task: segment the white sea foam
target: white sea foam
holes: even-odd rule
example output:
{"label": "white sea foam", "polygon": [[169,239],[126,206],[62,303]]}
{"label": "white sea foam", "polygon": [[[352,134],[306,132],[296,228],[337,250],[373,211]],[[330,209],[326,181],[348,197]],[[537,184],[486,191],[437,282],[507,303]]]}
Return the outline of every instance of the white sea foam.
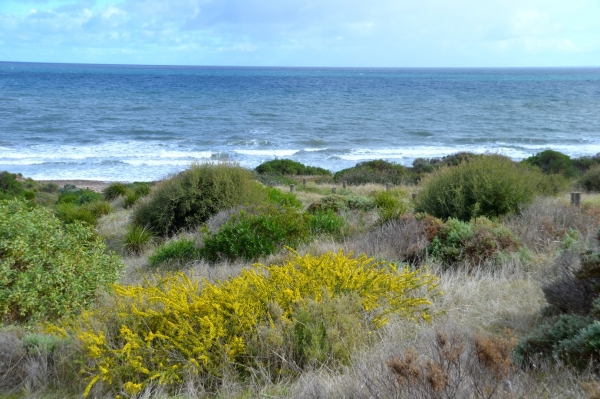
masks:
{"label": "white sea foam", "polygon": [[308,152],[312,152],[325,151],[329,149],[330,148],[304,148],[303,151]]}
{"label": "white sea foam", "polygon": [[233,150],[234,153],[242,155],[259,156],[271,156],[278,157],[291,156],[299,152],[299,150]]}

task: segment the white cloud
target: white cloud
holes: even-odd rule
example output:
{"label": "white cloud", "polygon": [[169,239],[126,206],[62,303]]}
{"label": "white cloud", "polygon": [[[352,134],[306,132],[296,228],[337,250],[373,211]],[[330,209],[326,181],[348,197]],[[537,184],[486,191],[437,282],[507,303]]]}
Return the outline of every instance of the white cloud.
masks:
{"label": "white cloud", "polygon": [[28,12],[14,12],[25,3],[16,0],[3,0],[5,6],[0,6],[0,40],[10,44],[0,48],[0,60],[128,63],[132,62],[155,63],[262,65],[436,66],[600,65],[600,21],[595,16],[600,15],[600,4],[593,0],[561,0],[550,2],[539,0],[492,0],[485,2],[470,0],[289,0],[54,0],[29,2]]}

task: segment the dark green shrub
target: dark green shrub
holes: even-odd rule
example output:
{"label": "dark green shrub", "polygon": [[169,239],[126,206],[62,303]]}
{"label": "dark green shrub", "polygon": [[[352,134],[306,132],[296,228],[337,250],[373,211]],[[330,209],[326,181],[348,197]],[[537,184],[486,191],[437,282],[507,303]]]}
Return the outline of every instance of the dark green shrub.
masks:
{"label": "dark green shrub", "polygon": [[546,358],[564,358],[570,356],[565,351],[564,346],[570,346],[566,343],[573,340],[587,327],[592,323],[591,319],[586,317],[575,315],[561,315],[556,321],[543,324],[532,334],[522,339],[515,349],[515,356],[518,361],[524,365],[533,366],[541,359]]}
{"label": "dark green shrub", "polygon": [[334,181],[338,183],[344,181],[351,185],[357,185],[369,183],[378,183],[383,184],[387,183],[396,184],[408,183],[411,179],[407,170],[404,166],[394,163],[382,160],[374,160],[372,161],[362,162],[353,167],[342,170],[334,174]]}
{"label": "dark green shrub", "polygon": [[294,248],[301,243],[309,240],[309,215],[287,208],[268,207],[251,211],[242,210],[231,218],[229,222],[222,226],[216,234],[205,237],[202,256],[212,262],[223,259],[234,259],[241,258],[247,260],[252,260],[264,256],[272,254],[286,246]]}
{"label": "dark green shrub", "polygon": [[109,285],[116,281],[122,264],[116,255],[107,251],[104,243],[90,228],[78,223],[64,225],[45,208],[33,207],[21,201],[0,201],[0,274],[0,314],[4,323],[28,323],[43,320],[50,320],[78,313],[83,308],[89,305],[96,295],[97,289],[108,289]]}
{"label": "dark green shrub", "polygon": [[415,211],[428,213],[442,219],[454,218],[466,221],[480,216],[495,217],[506,214],[518,212],[520,204],[529,204],[538,193],[544,193],[549,189],[544,186],[549,178],[540,172],[519,164],[515,164],[510,159],[500,156],[494,155],[477,157],[453,167],[443,168],[424,179],[421,190],[415,200]]}
{"label": "dark green shrub", "polygon": [[133,190],[127,189],[124,196],[124,200],[123,203],[125,208],[128,209],[132,207],[137,203],[140,198]]}
{"label": "dark green shrub", "polygon": [[519,248],[516,239],[508,228],[500,224],[492,222],[485,218],[477,218],[472,222],[464,222],[452,218],[447,220],[443,227],[439,230],[429,246],[428,250],[431,256],[440,260],[449,265],[465,262],[476,264],[492,260],[503,251],[514,251]]}
{"label": "dark green shrub", "polygon": [[130,185],[129,185],[133,190],[136,195],[140,198],[144,197],[150,194],[151,190],[151,187],[149,183],[143,182],[135,182]]}
{"label": "dark green shrub", "polygon": [[328,211],[320,211],[312,214],[309,219],[309,228],[312,235],[327,235],[338,236],[345,224],[345,219],[334,212],[330,210]]}
{"label": "dark green shrub", "polygon": [[118,182],[114,182],[116,183],[112,183],[105,188],[102,193],[105,199],[109,201],[113,200],[117,198],[126,194],[127,188],[125,184]]}
{"label": "dark green shrub", "polygon": [[222,210],[241,205],[266,202],[266,191],[256,182],[251,180],[252,174],[247,170],[235,165],[223,163],[215,164],[207,163],[193,165],[188,169],[160,183],[144,202],[140,203],[134,213],[134,219],[136,224],[147,227],[157,234],[164,235],[174,234],[180,230],[197,226],[204,222],[211,216]]}
{"label": "dark green shrub", "polygon": [[45,183],[40,186],[40,191],[51,194],[58,193],[60,189],[60,187],[58,184],[51,182],[47,182],[49,183]]}
{"label": "dark green shrub", "polygon": [[256,167],[256,172],[260,174],[277,175],[331,175],[331,171],[318,167],[307,166],[299,162],[288,159],[274,159],[276,160],[267,161]]}
{"label": "dark green shrub", "polygon": [[285,193],[275,188],[267,187],[267,197],[269,202],[275,205],[296,209],[302,209],[303,207],[302,202],[298,200],[296,196],[292,192]]}
{"label": "dark green shrub", "polygon": [[570,178],[575,176],[577,172],[570,157],[568,155],[552,150],[546,150],[524,160],[523,162],[532,165],[539,167],[545,174],[560,174]]}
{"label": "dark green shrub", "polygon": [[582,188],[589,192],[596,192],[600,191],[600,164],[586,171],[580,179],[579,182]]}
{"label": "dark green shrub", "polygon": [[577,169],[579,173],[584,173],[588,170],[600,164],[600,154],[597,154],[593,156],[585,156],[578,158],[572,159],[573,166]]}
{"label": "dark green shrub", "polygon": [[14,174],[5,171],[0,173],[0,199],[9,199],[23,195],[24,189],[22,183],[15,178],[18,177]]}
{"label": "dark green shrub", "polygon": [[137,255],[141,254],[145,250],[153,243],[154,237],[151,231],[142,226],[136,225],[130,225],[124,239],[123,244],[123,248],[125,252]]}
{"label": "dark green shrub", "polygon": [[154,267],[158,267],[162,265],[180,265],[195,259],[199,257],[200,252],[194,240],[183,237],[176,240],[170,241],[161,245],[155,249],[149,259],[150,266]]}

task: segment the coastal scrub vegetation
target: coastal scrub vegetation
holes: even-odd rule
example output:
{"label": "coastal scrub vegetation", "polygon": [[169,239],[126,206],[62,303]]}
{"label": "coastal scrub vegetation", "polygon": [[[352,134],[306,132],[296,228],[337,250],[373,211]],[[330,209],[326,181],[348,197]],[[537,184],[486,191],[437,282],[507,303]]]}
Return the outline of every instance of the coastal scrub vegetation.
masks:
{"label": "coastal scrub vegetation", "polygon": [[[0,329],[0,395],[17,397],[242,398],[265,396],[285,398],[372,397],[424,398],[599,397],[600,325],[600,197],[596,193],[597,156],[572,159],[555,152],[545,152],[528,161],[514,162],[498,155],[454,154],[447,157],[415,160],[411,167],[376,161],[358,164],[353,171],[358,179],[297,175],[262,175],[230,163],[199,164],[157,183],[112,183],[100,194],[82,188],[41,183],[7,172],[0,176],[0,303],[3,313]],[[569,190],[586,189],[580,207],[569,203]],[[259,184],[280,179],[288,179],[273,188]]]}
{"label": "coastal scrub vegetation", "polygon": [[275,175],[283,176],[286,175],[324,175],[328,176],[332,174],[331,171],[318,167],[308,166],[296,161],[288,159],[276,159],[274,160],[268,161],[261,164],[255,168],[256,172],[260,174]]}

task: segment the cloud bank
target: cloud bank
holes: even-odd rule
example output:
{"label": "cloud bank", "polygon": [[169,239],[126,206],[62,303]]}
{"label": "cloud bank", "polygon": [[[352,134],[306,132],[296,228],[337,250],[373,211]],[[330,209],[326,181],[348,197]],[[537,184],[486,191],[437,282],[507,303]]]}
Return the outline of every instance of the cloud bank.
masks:
{"label": "cloud bank", "polygon": [[600,60],[600,2],[593,0],[549,1],[535,0],[491,0],[484,2],[472,0],[222,0],[3,0],[0,6],[0,60],[11,61],[148,64],[203,65],[427,67],[508,66],[599,66]]}

